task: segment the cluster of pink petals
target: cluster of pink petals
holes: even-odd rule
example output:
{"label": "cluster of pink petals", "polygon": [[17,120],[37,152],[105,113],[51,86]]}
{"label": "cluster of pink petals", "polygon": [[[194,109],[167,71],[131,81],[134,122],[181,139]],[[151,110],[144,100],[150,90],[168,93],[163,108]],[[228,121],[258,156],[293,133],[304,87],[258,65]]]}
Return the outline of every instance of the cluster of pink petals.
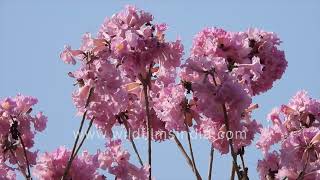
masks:
{"label": "cluster of pink petals", "polygon": [[[234,136],[238,132],[243,132],[247,136],[240,138],[234,138],[234,146],[236,150],[248,145],[253,141],[255,134],[259,132],[260,126],[256,121],[251,119],[251,113],[255,106],[251,104],[252,100],[244,85],[238,82],[236,78],[228,70],[228,63],[225,58],[219,57],[207,57],[209,56],[197,57],[195,56],[188,59],[181,72],[181,79],[185,82],[191,83],[192,98],[195,105],[194,109],[197,115],[195,127],[196,131],[208,138],[215,148],[224,154],[229,152],[228,140],[226,134],[231,132]],[[223,106],[225,106],[228,118],[230,129],[226,130],[225,117]]]}
{"label": "cluster of pink petals", "polygon": [[15,169],[9,166],[8,166],[4,163],[0,163],[0,179],[3,180],[16,180],[16,175],[14,171],[15,171]]}
{"label": "cluster of pink petals", "polygon": [[224,58],[227,64],[228,69],[239,82],[245,85],[247,89],[252,95],[256,95],[262,92],[264,92],[271,88],[274,81],[280,79],[286,68],[287,64],[285,57],[284,52],[278,49],[281,42],[275,33],[267,32],[257,29],[249,29],[245,32],[229,32],[222,29],[214,28],[207,28],[197,34],[194,40],[191,55],[194,57],[208,57],[213,58],[217,57]]}
{"label": "cluster of pink petals", "polygon": [[[37,132],[42,132],[46,128],[47,118],[42,112],[38,112],[36,115],[32,115],[32,108],[38,101],[35,97],[25,96],[19,94],[15,97],[11,98],[7,98],[0,100],[0,145],[1,149],[0,154],[0,163],[2,167],[0,169],[4,171],[8,171],[8,177],[13,177],[11,168],[4,163],[7,163],[13,165],[17,165],[17,162],[23,169],[25,172],[27,166],[22,144],[23,143],[26,148],[27,157],[31,166],[35,164],[38,151],[33,151],[29,150],[34,146],[34,138]],[[20,139],[21,136],[22,141]]]}
{"label": "cluster of pink petals", "polygon": [[[186,129],[186,125],[192,125],[190,121],[192,121],[192,117],[196,117],[196,114],[192,108],[193,108],[188,101],[186,97],[185,92],[186,91],[182,84],[174,85],[176,84],[170,84],[169,86],[162,89],[154,100],[154,108],[156,112],[158,117],[163,121],[165,122],[165,128],[169,131],[185,131]],[[188,123],[188,119],[189,117],[189,121]]]}
{"label": "cluster of pink petals", "polygon": [[[82,44],[80,48],[76,50],[72,50],[70,46],[66,46],[60,56],[63,61],[69,64],[74,64],[78,61],[82,62],[79,69],[68,75],[75,79],[79,87],[73,94],[73,100],[80,115],[88,110],[87,117],[90,119],[94,118],[94,122],[98,128],[108,137],[112,137],[112,128],[123,123],[128,120],[131,131],[137,131],[142,128],[145,128],[146,117],[145,108],[145,100],[142,89],[142,81],[146,79],[150,90],[150,96],[155,97],[162,88],[166,87],[175,82],[176,76],[176,70],[180,65],[181,58],[183,54],[183,47],[179,40],[172,42],[166,42],[165,37],[165,31],[168,27],[164,24],[153,24],[153,16],[149,13],[139,10],[132,6],[126,6],[125,9],[105,20],[94,39],[89,33],[84,34]],[[160,131],[166,133],[165,123],[159,119],[154,108],[151,105],[151,114],[153,131]],[[85,106],[91,89],[92,91],[90,101],[86,109]],[[160,140],[164,138],[158,136],[153,139]],[[144,136],[146,131],[141,133]]]}
{"label": "cluster of pink petals", "polygon": [[[33,175],[40,180],[60,180],[64,173],[67,164],[72,152],[64,147],[60,147],[51,153],[46,152],[38,157],[37,163],[33,171]],[[68,179],[86,180],[93,179],[99,180],[103,180],[106,178],[97,172],[98,168],[98,155],[90,155],[86,150],[80,155],[75,157],[69,172],[68,175]]]}
{"label": "cluster of pink petals", "polygon": [[[272,122],[272,126],[268,128],[263,128],[261,136],[256,146],[261,149],[264,154],[265,158],[258,163],[258,170],[262,179],[267,179],[267,177],[276,177],[280,179],[287,177],[289,179],[297,179],[303,173],[305,179],[320,179],[320,163],[319,159],[320,147],[320,131],[319,127],[320,113],[320,101],[309,97],[305,91],[299,91],[291,100],[288,105],[283,105],[279,108],[272,111],[269,116]],[[280,146],[279,153],[269,153],[270,148],[274,145],[279,143]],[[269,159],[272,154],[277,154],[277,158]],[[274,166],[275,162],[277,167]]]}
{"label": "cluster of pink petals", "polygon": [[107,150],[99,153],[98,158],[99,165],[101,169],[106,170],[111,174],[115,175],[116,179],[121,180],[139,180],[148,179],[148,168],[147,166],[141,167],[137,167],[133,164],[129,162],[130,158],[130,156],[129,152],[122,149],[120,140],[110,140],[106,145]]}

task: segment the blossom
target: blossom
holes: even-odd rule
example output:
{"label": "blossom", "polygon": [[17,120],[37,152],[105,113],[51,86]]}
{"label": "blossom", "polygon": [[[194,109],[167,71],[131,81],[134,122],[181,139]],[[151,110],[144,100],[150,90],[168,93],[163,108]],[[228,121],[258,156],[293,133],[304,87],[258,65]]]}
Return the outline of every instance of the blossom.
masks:
{"label": "blossom", "polygon": [[0,165],[0,179],[3,180],[16,180],[16,175],[14,171],[14,168],[12,168],[8,166],[1,161],[0,162],[1,162]]}
{"label": "blossom", "polygon": [[266,154],[263,160],[260,160],[258,161],[257,170],[259,172],[260,178],[262,180],[274,179],[280,167],[280,160],[279,155],[275,150],[274,152]]}
{"label": "blossom", "polygon": [[129,162],[130,158],[130,156],[129,152],[122,149],[121,144],[121,140],[112,140],[106,143],[106,151],[100,153],[98,157],[98,160],[100,168],[104,170],[108,170],[109,173],[115,175],[118,179],[122,180],[141,179],[148,179],[148,168],[147,166],[141,167],[137,167],[131,163]]}
{"label": "blossom", "polygon": [[290,101],[287,105],[283,105],[282,104],[280,108],[276,108],[269,114],[269,118],[272,122],[272,127],[262,129],[262,134],[257,144],[258,148],[262,149],[264,153],[268,151],[271,146],[279,142],[292,133],[296,132],[303,128],[315,127],[319,127],[319,123],[320,115],[319,117],[320,109],[320,101],[309,97],[306,91],[299,91]]}
{"label": "blossom", "polygon": [[[237,132],[242,132],[248,136],[240,138],[235,138],[231,137],[236,151],[242,147],[250,145],[254,138],[255,134],[260,132],[261,125],[254,120],[251,119],[251,107],[252,99],[245,86],[238,81],[228,70],[228,64],[226,59],[222,57],[204,56],[203,57],[191,56],[182,67],[181,76],[182,80],[188,83],[190,91],[192,91],[192,98],[195,105],[194,110],[197,115],[198,113],[198,118],[195,118],[196,124],[194,127],[197,132],[206,136],[216,149],[217,149],[223,154],[228,153],[229,149],[228,134],[237,134]],[[228,124],[229,128],[228,130],[226,126],[226,120]],[[227,114],[227,120],[225,115],[225,114]],[[203,49],[199,49],[200,52]]]}
{"label": "blossom", "polygon": [[[183,53],[183,47],[180,40],[171,42],[165,40],[165,32],[168,27],[164,24],[158,24],[153,22],[153,16],[149,13],[138,9],[133,6],[126,6],[124,9],[110,17],[105,19],[100,28],[96,37],[94,37],[89,33],[85,33],[82,38],[82,44],[78,50],[72,50],[68,45],[62,53],[61,57],[65,62],[74,64],[78,59],[81,63],[80,66],[76,71],[68,73],[70,77],[75,79],[78,86],[72,94],[73,101],[78,111],[77,114],[82,115],[86,112],[86,119],[94,119],[94,123],[97,127],[107,137],[113,137],[112,128],[127,123],[132,132],[135,132],[142,128],[145,128],[146,121],[145,104],[145,99],[142,93],[143,84],[142,81],[147,81],[149,91],[148,96],[151,106],[154,104],[152,100],[161,89],[166,87],[175,82],[177,75],[176,69],[180,66]],[[152,131],[166,134],[165,123],[157,116],[154,107],[150,106],[151,118]],[[155,140],[161,140],[164,138],[154,137]],[[133,88],[129,88],[132,84],[135,84]],[[145,135],[144,131],[141,135]]]}
{"label": "blossom", "polygon": [[[33,175],[40,180],[44,179],[49,180],[60,180],[64,173],[67,164],[72,152],[64,147],[60,147],[52,152],[47,152],[41,155],[38,160],[33,170]],[[68,174],[68,178],[73,179],[85,180],[92,179],[103,179],[103,176],[97,172],[98,164],[97,159],[97,155],[90,155],[86,150],[82,154],[75,157],[72,164]]]}
{"label": "blossom", "polygon": [[72,51],[71,46],[66,45],[64,48],[64,50],[60,55],[60,57],[65,63],[70,64],[74,64],[72,65],[76,64],[76,61],[74,57],[80,55],[82,52],[78,50],[73,50]]}
{"label": "blossom", "polygon": [[[32,112],[34,107],[39,101],[35,98],[30,96],[26,96],[19,94],[15,97],[10,97],[0,100],[0,141],[1,149],[0,156],[4,158],[0,158],[1,164],[3,163],[3,168],[7,169],[10,177],[14,177],[13,176],[10,169],[11,165],[15,165],[18,163],[21,165],[23,173],[26,173],[27,164],[25,159],[24,150],[25,150],[30,164],[31,166],[35,165],[38,150],[30,150],[33,148],[35,135],[39,132],[42,132],[46,127],[47,117],[40,112],[34,116]],[[8,165],[4,165],[7,161]],[[25,149],[22,147],[25,146]]]}
{"label": "blossom", "polygon": [[[290,101],[287,105],[283,105],[279,108],[275,108],[268,116],[272,123],[271,127],[262,129],[261,137],[258,141],[257,146],[264,154],[266,160],[260,161],[262,162],[268,161],[269,151],[272,145],[279,144],[278,155],[278,167],[276,171],[272,168],[272,177],[276,177],[278,179],[282,179],[286,177],[289,179],[297,179],[300,175],[305,179],[317,179],[320,177],[319,170],[320,169],[318,157],[320,150],[320,143],[319,115],[320,105],[319,101],[308,96],[307,91],[299,91]],[[266,177],[266,168],[262,169],[262,165],[258,165],[259,172],[261,177]]]}
{"label": "blossom", "polygon": [[197,34],[194,39],[191,54],[192,57],[221,57],[226,59],[229,72],[237,77],[238,81],[247,86],[248,91],[253,95],[256,95],[262,92],[264,92],[271,88],[274,81],[281,78],[287,65],[285,58],[284,52],[278,49],[281,42],[277,36],[273,33],[251,28],[244,32],[231,32],[218,28],[206,28]]}

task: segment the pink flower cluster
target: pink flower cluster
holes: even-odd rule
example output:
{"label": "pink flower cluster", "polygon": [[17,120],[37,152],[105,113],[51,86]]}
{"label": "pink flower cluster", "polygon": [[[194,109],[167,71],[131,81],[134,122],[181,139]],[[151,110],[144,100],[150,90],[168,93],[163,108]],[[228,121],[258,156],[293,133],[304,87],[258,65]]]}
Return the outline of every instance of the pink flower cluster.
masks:
{"label": "pink flower cluster", "polygon": [[3,180],[16,180],[16,175],[14,171],[15,169],[9,166],[8,166],[4,163],[0,163],[0,179]]}
{"label": "pink flower cluster", "polygon": [[23,172],[26,173],[27,163],[24,154],[23,146],[25,146],[27,155],[30,165],[35,165],[38,151],[34,151],[30,150],[34,145],[34,138],[37,132],[42,132],[46,127],[47,117],[41,112],[37,113],[36,115],[32,115],[33,107],[38,101],[35,97],[25,96],[19,94],[15,97],[11,98],[7,98],[0,100],[0,145],[1,149],[0,154],[0,172],[1,170],[0,176],[7,177],[3,179],[15,179],[14,169],[9,166],[14,165],[19,165]]}
{"label": "pink flower cluster", "polygon": [[131,180],[135,179],[139,180],[148,179],[148,174],[149,174],[147,166],[141,167],[140,168],[129,162],[130,158],[130,156],[129,152],[122,149],[121,144],[121,140],[110,140],[106,145],[107,150],[99,153],[98,158],[99,165],[101,169],[106,170],[111,174],[115,175],[116,179],[121,180]]}
{"label": "pink flower cluster", "polygon": [[[72,50],[70,46],[66,46],[64,51],[61,54],[61,59],[65,62],[71,64],[75,64],[77,58],[81,63],[80,68],[76,71],[68,74],[73,78],[75,78],[80,88],[73,93],[73,100],[80,114],[88,110],[87,118],[94,118],[94,122],[99,129],[108,137],[112,137],[112,128],[127,121],[132,131],[136,131],[140,128],[145,128],[146,114],[144,108],[145,103],[144,96],[142,92],[143,83],[149,87],[150,96],[155,97],[161,89],[175,82],[176,74],[176,69],[180,64],[183,48],[179,40],[172,42],[166,42],[165,37],[165,31],[168,27],[164,24],[154,24],[152,15],[146,12],[139,10],[132,6],[126,6],[125,9],[105,20],[94,39],[88,32],[83,37],[83,41],[79,50]],[[151,106],[152,127],[154,131],[161,131],[165,132],[164,123],[157,116],[155,111]],[[85,106],[91,89],[92,91],[90,101],[86,109]],[[155,140],[163,138],[154,137]]]}
{"label": "pink flower cluster", "polygon": [[[274,109],[269,115],[269,118],[272,122],[272,126],[268,128],[264,128],[262,131],[261,136],[256,146],[263,151],[265,158],[258,162],[258,169],[261,179],[267,179],[274,176],[277,179],[282,179],[286,177],[289,179],[296,179],[302,176],[305,179],[320,179],[320,172],[319,174],[320,164],[319,156],[320,150],[320,131],[319,127],[320,113],[320,101],[309,97],[306,91],[300,91],[292,98],[288,105],[283,105],[279,108]],[[269,150],[274,144],[279,144],[279,153],[275,151],[270,153]]]}
{"label": "pink flower cluster", "polygon": [[[229,147],[227,135],[229,133],[235,134],[238,132],[243,132],[246,137],[238,138],[234,138],[234,145],[236,150],[251,143],[256,133],[259,132],[260,126],[256,121],[251,119],[251,113],[256,105],[251,105],[251,96],[247,92],[244,85],[238,82],[236,78],[228,71],[228,65],[226,59],[219,57],[190,57],[187,61],[182,70],[181,75],[183,82],[190,84],[190,88],[195,106],[194,110],[199,118],[195,118],[196,122],[195,127],[196,131],[208,138],[215,148],[224,154],[229,152]],[[229,130],[226,129],[225,115],[228,115]]]}
{"label": "pink flower cluster", "polygon": [[[60,180],[64,173],[67,164],[72,152],[64,147],[60,147],[51,153],[46,152],[38,158],[36,166],[35,166],[32,174],[40,180]],[[70,169],[67,180],[68,179],[86,180],[93,179],[98,180],[102,180],[107,179],[103,175],[98,174],[98,155],[90,155],[86,150],[79,156],[75,157],[74,161]]]}
{"label": "pink flower cluster", "polygon": [[[61,54],[61,58],[67,63],[75,64],[77,58],[82,62],[79,70],[68,74],[77,80],[80,88],[73,93],[73,99],[81,115],[87,109],[89,118],[95,118],[94,122],[108,137],[112,137],[112,127],[128,122],[132,132],[145,127],[146,118],[144,95],[142,89],[144,84],[148,86],[150,94],[149,100],[151,108],[152,130],[166,133],[170,131],[181,131],[186,130],[186,125],[190,127],[194,124],[197,131],[208,136],[217,149],[224,153],[228,152],[227,138],[219,138],[219,132],[228,133],[225,124],[225,114],[221,105],[225,105],[230,123],[230,130],[234,132],[241,131],[246,133],[246,138],[235,140],[234,144],[237,149],[250,144],[254,138],[254,134],[258,133],[261,125],[251,118],[251,113],[255,106],[251,104],[251,96],[261,93],[271,88],[274,81],[281,77],[287,65],[283,51],[278,50],[279,40],[275,34],[255,29],[250,29],[246,32],[228,32],[222,29],[208,28],[197,34],[193,44],[190,58],[181,66],[181,58],[183,54],[183,48],[179,40],[172,42],[165,42],[165,32],[167,28],[165,24],[154,24],[152,14],[139,10],[132,6],[127,6],[124,10],[106,19],[99,30],[96,39],[87,32],[83,37],[83,42],[79,50],[72,50],[68,45]],[[182,68],[181,77],[182,83],[176,84],[178,66]],[[94,89],[88,107],[84,108],[91,89]],[[154,136],[155,140],[163,140],[161,136]],[[185,95],[192,91],[191,99]]]}
{"label": "pink flower cluster", "polygon": [[266,91],[271,88],[274,81],[280,79],[286,68],[287,62],[285,58],[284,52],[278,49],[278,46],[281,42],[275,33],[267,32],[257,29],[249,29],[245,32],[229,32],[222,29],[214,28],[207,28],[197,34],[193,42],[192,52],[191,53],[193,57],[207,57],[214,58],[219,57],[225,59],[227,65],[227,69],[240,83],[245,85],[250,94],[255,95]]}

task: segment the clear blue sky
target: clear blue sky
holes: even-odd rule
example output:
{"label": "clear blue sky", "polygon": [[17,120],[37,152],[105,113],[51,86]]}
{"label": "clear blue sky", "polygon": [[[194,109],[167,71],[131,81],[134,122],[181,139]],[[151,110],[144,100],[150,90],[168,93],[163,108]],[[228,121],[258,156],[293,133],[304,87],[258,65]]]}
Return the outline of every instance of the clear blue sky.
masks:
{"label": "clear blue sky", "polygon": [[[41,152],[55,149],[60,145],[72,146],[73,140],[72,131],[78,128],[79,118],[75,117],[75,110],[71,100],[71,94],[73,90],[72,81],[66,74],[74,68],[64,64],[59,59],[59,53],[62,49],[64,44],[68,43],[75,47],[79,47],[81,35],[85,32],[95,33],[106,16],[110,16],[121,9],[127,3],[133,4],[142,9],[152,12],[158,22],[164,22],[169,25],[168,38],[173,39],[180,35],[185,46],[185,53],[189,53],[193,36],[204,27],[211,26],[221,27],[233,31],[241,31],[251,27],[256,27],[277,33],[283,41],[281,48],[285,50],[289,66],[283,78],[275,84],[274,88],[266,93],[253,99],[262,106],[255,114],[255,118],[266,125],[266,116],[272,107],[285,103],[298,89],[306,89],[312,96],[319,98],[320,86],[319,79],[320,57],[320,20],[320,2],[315,0],[301,1],[285,0],[281,2],[277,0],[260,2],[256,1],[195,1],[175,1],[171,0],[151,1],[98,0],[94,1],[66,0],[45,1],[41,0],[18,1],[14,0],[0,0],[0,77],[1,81],[0,90],[0,97],[13,96],[19,93],[36,96],[39,100],[38,109],[44,111],[49,118],[48,127],[44,133],[38,134],[36,146]],[[169,141],[161,144],[154,143],[154,175],[161,180],[168,180],[179,179],[190,180],[195,178],[173,142]],[[204,178],[207,173],[209,146],[205,141],[194,142],[195,155],[200,172]],[[230,171],[230,158],[215,153],[214,166],[214,179],[228,179]],[[256,161],[262,156],[253,146],[246,152],[246,160],[249,167],[249,174],[253,180],[258,179],[256,171]],[[101,139],[95,139],[86,142],[84,146],[92,152],[99,147],[103,147],[104,143]],[[144,142],[139,140],[138,144],[144,160],[146,160],[146,148]]]}

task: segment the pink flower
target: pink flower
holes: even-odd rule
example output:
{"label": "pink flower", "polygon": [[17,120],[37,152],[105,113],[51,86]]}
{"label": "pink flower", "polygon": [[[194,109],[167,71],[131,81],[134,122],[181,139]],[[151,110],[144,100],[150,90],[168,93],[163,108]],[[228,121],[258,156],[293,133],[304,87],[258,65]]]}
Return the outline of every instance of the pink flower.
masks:
{"label": "pink flower", "polygon": [[105,152],[101,152],[98,157],[98,161],[100,165],[100,167],[104,170],[108,170],[109,173],[115,175],[118,179],[122,180],[139,179],[148,179],[148,168],[146,167],[137,167],[131,163],[129,162],[130,156],[129,152],[121,149],[121,141],[119,140],[111,140],[113,141],[109,141],[106,145],[107,150]]}
{"label": "pink flower", "polygon": [[[41,180],[60,180],[63,175],[66,165],[71,155],[71,151],[66,149],[65,147],[60,147],[51,153],[47,152],[40,156],[35,166],[33,171],[33,175],[37,178]],[[73,179],[85,180],[98,178],[103,179],[101,175],[98,174],[97,170],[98,166],[97,159],[97,155],[89,155],[87,151],[83,151],[82,155],[76,157],[73,162],[68,175],[68,178]]]}
{"label": "pink flower", "polygon": [[0,163],[0,179],[3,180],[16,180],[16,175],[14,171],[14,168],[12,168],[8,166],[1,160]]}
{"label": "pink flower", "polygon": [[[271,146],[275,144],[279,144],[279,157],[278,170],[272,173],[272,177],[276,177],[278,179],[282,179],[286,177],[289,179],[296,179],[302,174],[304,179],[319,179],[320,175],[320,162],[318,158],[320,151],[320,140],[319,119],[320,105],[318,100],[310,98],[305,91],[299,91],[290,101],[288,105],[282,105],[281,108],[275,109],[268,115],[272,122],[273,123],[271,127],[263,129],[261,135],[260,139],[256,145],[262,150],[264,154],[268,156],[268,152]],[[260,168],[260,175],[261,177],[266,175],[266,168]]]}
{"label": "pink flower", "polygon": [[[26,172],[26,162],[22,145],[22,141],[25,146],[28,159],[31,166],[35,164],[36,159],[38,151],[34,150],[31,150],[34,145],[34,138],[37,132],[43,131],[46,127],[47,118],[40,112],[34,116],[32,112],[33,107],[38,101],[35,97],[25,96],[19,94],[15,97],[11,98],[6,98],[0,101],[0,146],[2,150],[0,151],[1,161],[5,161],[9,162],[8,167],[11,167],[11,165],[16,165],[17,161],[22,167],[25,174]],[[15,157],[9,152],[12,151]]]}
{"label": "pink flower", "polygon": [[65,63],[70,64],[74,64],[72,65],[76,64],[76,61],[74,57],[76,57],[82,54],[83,52],[79,50],[72,50],[71,47],[66,45],[64,48],[64,50],[60,55],[60,57]]}
{"label": "pink flower", "polygon": [[281,42],[274,33],[270,33],[255,29],[250,29],[246,32],[229,32],[222,29],[214,28],[207,28],[195,35],[191,55],[193,57],[210,57],[212,58],[221,57],[226,59],[228,70],[237,77],[238,81],[247,86],[248,90],[252,95],[256,95],[271,88],[274,81],[280,79],[287,65],[283,51],[278,50],[278,46]]}
{"label": "pink flower", "polygon": [[136,33],[136,32],[133,31],[129,32],[131,31],[126,31],[126,35],[125,33],[126,39],[128,43],[131,48],[134,48],[138,46],[139,37]]}
{"label": "pink flower", "polygon": [[280,168],[280,160],[279,155],[275,150],[274,152],[266,154],[263,160],[260,160],[258,161],[257,170],[259,172],[260,178],[262,180],[274,179],[275,178],[277,173]]}
{"label": "pink flower", "polygon": [[[219,150],[223,154],[228,153],[229,149],[228,135],[238,132],[242,132],[248,136],[245,137],[232,138],[235,150],[242,148],[241,147],[250,145],[254,138],[255,134],[260,132],[261,125],[254,120],[251,119],[251,108],[251,97],[246,86],[239,82],[228,69],[228,63],[226,59],[222,57],[215,57],[211,55],[197,56],[190,56],[182,67],[181,77],[183,81],[188,83],[192,94],[195,106],[194,110],[199,116],[196,120],[197,124],[195,126],[196,131],[208,138],[215,148]],[[225,114],[225,110],[228,116],[229,130],[226,129],[225,120]],[[203,51],[201,48],[194,51]],[[218,33],[225,34],[222,31]],[[219,40],[223,41],[226,39],[221,39]],[[200,43],[208,43],[202,41]]]}
{"label": "pink flower", "polygon": [[[80,49],[75,52],[81,52],[81,55],[73,54],[73,51],[68,46],[63,53],[63,60],[70,62],[75,62],[74,57],[79,58],[82,62],[79,68],[74,72],[69,73],[70,78],[74,78],[78,87],[74,92],[72,96],[75,105],[78,111],[77,114],[81,115],[87,110],[87,119],[95,118],[94,122],[98,129],[102,131],[108,138],[113,136],[112,128],[116,126],[123,126],[124,117],[133,132],[139,131],[141,128],[145,128],[146,120],[144,96],[141,94],[142,88],[141,77],[149,79],[149,83],[151,87],[149,96],[155,98],[156,94],[163,88],[167,87],[175,82],[177,75],[177,69],[181,63],[181,58],[183,54],[183,47],[180,40],[171,42],[165,40],[165,35],[166,25],[152,22],[153,18],[151,14],[138,9],[133,6],[126,6],[124,9],[104,21],[98,33],[97,37],[92,37],[90,33],[85,33]],[[153,106],[152,99],[150,98],[152,122],[152,127],[154,131],[164,135],[154,137],[155,140],[163,140],[168,132],[165,128],[165,122],[158,117]],[[87,107],[85,107],[90,89],[93,91]],[[127,89],[128,85],[138,83],[136,87],[132,89]],[[139,136],[145,136],[146,132],[141,132]],[[119,115],[123,116],[119,119]]]}
{"label": "pink flower", "polygon": [[174,130],[178,131],[185,130],[185,123],[187,122],[185,118],[187,118],[189,114],[192,118],[192,113],[193,113],[192,109],[188,107],[188,102],[185,95],[185,90],[183,86],[181,85],[174,85],[172,84],[167,87],[163,89],[159,92],[158,98],[153,99],[155,102],[154,107],[155,111],[160,119],[165,122],[165,126],[167,130],[171,131]]}
{"label": "pink flower", "polygon": [[46,127],[47,121],[47,117],[42,114],[44,113],[40,112],[39,112],[36,117],[37,117],[34,122],[35,126],[35,129],[40,132],[44,130]]}

